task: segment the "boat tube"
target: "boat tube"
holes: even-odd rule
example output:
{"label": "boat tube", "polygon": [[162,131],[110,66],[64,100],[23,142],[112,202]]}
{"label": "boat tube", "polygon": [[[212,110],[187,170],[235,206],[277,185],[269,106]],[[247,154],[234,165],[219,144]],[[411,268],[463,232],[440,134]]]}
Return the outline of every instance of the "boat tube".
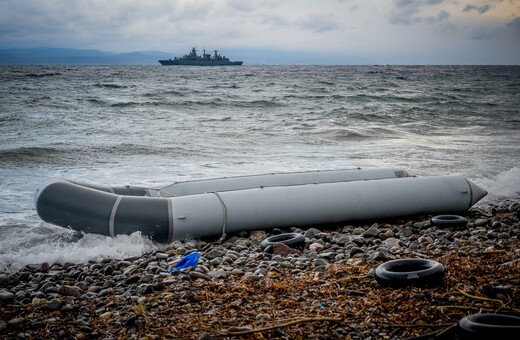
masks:
{"label": "boat tube", "polygon": [[[459,213],[465,211],[486,195],[486,191],[461,176],[412,177],[405,172],[395,172],[385,177],[378,173],[365,170],[346,170],[350,179],[335,179],[336,172],[295,173],[295,177],[283,174],[286,181],[282,181],[279,174],[211,180],[206,180],[206,191],[199,181],[193,181],[194,186],[175,184],[165,191],[154,190],[152,198],[148,195],[131,196],[100,189],[62,180],[51,183],[38,191],[35,200],[37,212],[44,221],[88,233],[95,233],[107,235],[128,234],[139,231],[159,242],[167,242],[246,231],[279,227],[301,227],[420,214]],[[185,186],[186,191],[174,189]],[[324,177],[319,177],[324,173],[328,174]],[[256,178],[253,184],[250,178]]]}
{"label": "boat tube", "polygon": [[122,195],[160,197],[171,197],[205,193],[208,192],[217,192],[239,190],[268,187],[341,182],[360,180],[371,180],[387,178],[399,178],[412,176],[407,171],[395,168],[388,168],[366,169],[357,168],[357,169],[294,172],[290,173],[276,173],[257,175],[228,177],[177,182],[160,189],[153,189],[133,186],[115,187],[111,187],[79,183],[80,184],[95,189]]}

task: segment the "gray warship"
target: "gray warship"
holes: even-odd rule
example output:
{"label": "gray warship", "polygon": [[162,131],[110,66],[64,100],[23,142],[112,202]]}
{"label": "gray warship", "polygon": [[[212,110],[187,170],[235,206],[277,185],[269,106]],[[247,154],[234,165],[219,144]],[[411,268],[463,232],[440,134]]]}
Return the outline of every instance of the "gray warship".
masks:
{"label": "gray warship", "polygon": [[207,54],[205,48],[202,55],[198,55],[195,47],[193,47],[191,51],[187,54],[181,57],[176,57],[173,59],[159,60],[160,65],[173,65],[196,66],[239,66],[244,63],[241,61],[230,61],[229,58],[220,55],[216,49],[213,54],[215,55]]}

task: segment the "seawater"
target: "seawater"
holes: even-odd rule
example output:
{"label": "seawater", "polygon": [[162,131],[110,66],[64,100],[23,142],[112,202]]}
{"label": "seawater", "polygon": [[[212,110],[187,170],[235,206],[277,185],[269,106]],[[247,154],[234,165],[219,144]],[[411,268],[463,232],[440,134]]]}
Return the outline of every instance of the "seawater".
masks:
{"label": "seawater", "polygon": [[41,221],[34,210],[34,191],[52,179],[67,179],[96,184],[162,187],[176,181],[226,176],[302,170],[384,167],[400,167],[420,175],[461,174],[490,191],[483,204],[506,200],[520,202],[520,66],[288,66],[194,67],[131,66],[0,66],[0,271],[14,271],[30,263],[76,262],[135,256],[162,247],[137,234],[112,238],[98,235],[82,235]]}

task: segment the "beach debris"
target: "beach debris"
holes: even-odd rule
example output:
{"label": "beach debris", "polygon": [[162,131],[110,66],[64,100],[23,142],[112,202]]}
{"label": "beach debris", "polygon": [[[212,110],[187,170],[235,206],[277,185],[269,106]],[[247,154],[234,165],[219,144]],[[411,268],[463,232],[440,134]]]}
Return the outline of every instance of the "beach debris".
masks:
{"label": "beach debris", "polygon": [[303,234],[299,233],[291,232],[293,233],[285,233],[271,236],[263,240],[260,244],[260,249],[265,250],[268,246],[272,246],[276,243],[281,243],[291,247],[299,246],[305,243],[305,238]]}
{"label": "beach debris", "polygon": [[431,218],[430,223],[435,226],[444,228],[447,227],[464,227],[467,225],[468,221],[465,217],[457,215],[438,215]]}
{"label": "beach debris", "polygon": [[170,273],[175,272],[173,271],[179,270],[190,267],[195,267],[197,264],[200,258],[200,253],[196,252],[194,252],[185,256],[179,260],[176,264],[174,268],[170,269]]}
{"label": "beach debris", "polygon": [[473,338],[484,339],[496,338],[503,339],[520,339],[520,317],[511,315],[488,313],[483,313],[481,314],[473,314],[462,318],[459,322],[459,327],[468,335]]}
{"label": "beach debris", "polygon": [[413,285],[414,286],[437,285],[443,282],[444,274],[445,270],[443,265],[439,262],[427,259],[417,258],[410,258],[408,259],[397,259],[386,262],[378,266],[375,271],[375,278],[380,285],[387,287],[399,288]]}

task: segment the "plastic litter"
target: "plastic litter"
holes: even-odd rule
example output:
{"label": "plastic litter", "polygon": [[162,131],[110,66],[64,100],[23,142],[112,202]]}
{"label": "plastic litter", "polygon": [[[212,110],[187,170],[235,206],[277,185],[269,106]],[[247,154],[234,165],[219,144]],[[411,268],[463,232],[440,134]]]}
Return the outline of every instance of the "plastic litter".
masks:
{"label": "plastic litter", "polygon": [[200,257],[200,253],[196,252],[194,252],[185,256],[177,262],[174,268],[170,269],[170,273],[175,272],[173,271],[179,270],[190,267],[194,267],[196,266],[198,262]]}

